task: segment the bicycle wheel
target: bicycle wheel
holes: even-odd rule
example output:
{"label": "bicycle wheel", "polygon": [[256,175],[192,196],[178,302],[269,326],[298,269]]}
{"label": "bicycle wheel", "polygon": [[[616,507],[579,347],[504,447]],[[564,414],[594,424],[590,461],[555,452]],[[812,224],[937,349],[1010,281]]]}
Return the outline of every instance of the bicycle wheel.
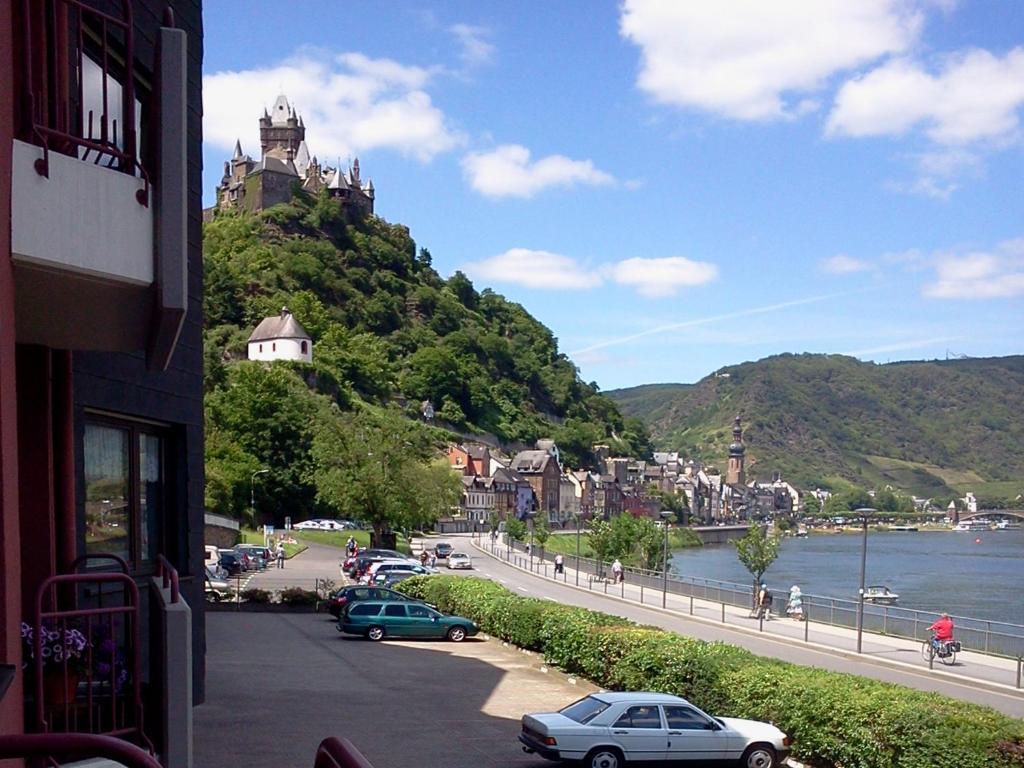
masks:
{"label": "bicycle wheel", "polygon": [[930,640],[927,640],[922,643],[921,654],[924,661],[929,662],[934,658],[935,650]]}
{"label": "bicycle wheel", "polygon": [[949,651],[947,655],[940,657],[943,664],[949,666],[953,666],[956,661],[956,651]]}

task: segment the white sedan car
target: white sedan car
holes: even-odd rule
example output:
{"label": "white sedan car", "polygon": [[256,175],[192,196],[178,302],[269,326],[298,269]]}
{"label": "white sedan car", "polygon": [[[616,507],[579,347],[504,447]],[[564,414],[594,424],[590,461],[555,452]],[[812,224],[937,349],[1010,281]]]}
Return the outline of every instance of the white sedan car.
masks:
{"label": "white sedan car", "polygon": [[447,559],[447,569],[472,569],[472,561],[469,555],[461,552],[452,552]]}
{"label": "white sedan car", "polygon": [[752,768],[776,768],[788,753],[792,740],[772,724],[742,719],[709,716],[681,697],[666,694],[645,692],[599,692],[581,699],[557,712],[524,715],[519,739],[525,751],[552,760],[582,761],[584,768],[621,768],[626,762],[653,761],[729,764]]}

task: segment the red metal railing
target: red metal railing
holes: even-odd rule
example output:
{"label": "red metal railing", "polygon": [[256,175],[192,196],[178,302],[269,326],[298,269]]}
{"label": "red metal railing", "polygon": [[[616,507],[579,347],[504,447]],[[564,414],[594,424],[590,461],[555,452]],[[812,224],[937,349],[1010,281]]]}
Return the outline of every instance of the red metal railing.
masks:
{"label": "red metal railing", "polygon": [[0,736],[0,759],[39,758],[81,760],[98,757],[112,760],[128,768],[162,768],[161,764],[146,751],[128,742],[108,735],[77,734],[29,734]]}
{"label": "red metal railing", "polygon": [[170,587],[171,595],[170,603],[175,604],[179,602],[180,598],[179,576],[177,571],[174,567],[162,554],[158,554],[156,558],[157,566],[156,576],[162,579],[162,584],[164,589]]}
{"label": "red metal railing", "polygon": [[373,768],[372,765],[348,739],[333,737],[328,737],[322,741],[318,748],[315,759],[314,768]]}
{"label": "red metal railing", "polygon": [[[36,730],[48,733],[61,732],[104,734],[128,739],[152,751],[152,745],[143,730],[138,586],[127,573],[91,572],[56,575],[45,580],[37,590],[34,613],[32,665]],[[78,652],[59,663],[43,655],[44,644],[65,643],[64,638],[78,631]],[[79,607],[88,600],[88,607]]]}
{"label": "red metal railing", "polygon": [[[122,0],[121,18],[90,7],[82,0],[52,0],[44,4],[36,0],[21,0],[24,31],[23,94],[24,126],[20,137],[41,147],[44,155],[34,163],[37,174],[49,176],[49,152],[57,152],[141,178],[144,186],[136,192],[136,199],[141,205],[149,206],[149,175],[138,159],[138,138],[136,130],[135,52],[131,0]],[[99,116],[85,106],[85,71],[89,61],[99,69],[101,107]],[[115,115],[111,89],[113,82],[120,87],[120,104]],[[96,56],[88,56],[87,49],[94,51]]]}

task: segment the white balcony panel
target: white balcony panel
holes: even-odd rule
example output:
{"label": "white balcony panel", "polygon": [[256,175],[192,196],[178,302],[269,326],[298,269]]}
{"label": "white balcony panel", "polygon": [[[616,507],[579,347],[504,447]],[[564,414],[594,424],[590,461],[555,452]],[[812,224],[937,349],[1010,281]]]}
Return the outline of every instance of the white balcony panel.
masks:
{"label": "white balcony panel", "polygon": [[54,152],[49,153],[49,177],[40,176],[33,166],[43,154],[39,147],[15,140],[13,144],[11,223],[12,251],[14,260],[53,270],[65,270],[106,281],[149,286],[154,280],[153,208],[140,205],[134,196],[143,183],[140,179]]}

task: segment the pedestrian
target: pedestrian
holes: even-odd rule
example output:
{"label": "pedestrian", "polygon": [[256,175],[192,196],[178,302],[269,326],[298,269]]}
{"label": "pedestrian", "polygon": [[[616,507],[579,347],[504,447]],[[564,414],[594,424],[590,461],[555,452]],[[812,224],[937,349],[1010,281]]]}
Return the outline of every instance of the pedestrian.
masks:
{"label": "pedestrian", "polygon": [[350,557],[354,555],[356,550],[356,542],[353,536],[350,535],[347,542],[346,547],[347,552]]}
{"label": "pedestrian", "polygon": [[771,609],[773,598],[772,594],[765,583],[762,583],[758,596],[758,610],[757,619],[771,620]]}
{"label": "pedestrian", "polygon": [[560,574],[564,573],[564,559],[561,554],[557,554],[554,560],[555,572],[556,574]]}
{"label": "pedestrian", "polygon": [[802,621],[805,619],[802,603],[802,594],[799,586],[793,585],[790,591],[786,611],[789,616],[795,620]]}
{"label": "pedestrian", "polygon": [[612,567],[613,579],[615,583],[622,583],[624,579],[623,565],[617,557],[613,562]]}
{"label": "pedestrian", "polygon": [[422,566],[426,567],[429,560],[430,554],[427,549],[422,549],[420,557],[420,561]]}
{"label": "pedestrian", "polygon": [[432,569],[436,567],[437,556],[435,551],[431,551],[429,557],[429,565]]}
{"label": "pedestrian", "polygon": [[276,550],[277,567],[283,570],[285,561],[285,549],[283,544],[280,540],[277,545]]}

